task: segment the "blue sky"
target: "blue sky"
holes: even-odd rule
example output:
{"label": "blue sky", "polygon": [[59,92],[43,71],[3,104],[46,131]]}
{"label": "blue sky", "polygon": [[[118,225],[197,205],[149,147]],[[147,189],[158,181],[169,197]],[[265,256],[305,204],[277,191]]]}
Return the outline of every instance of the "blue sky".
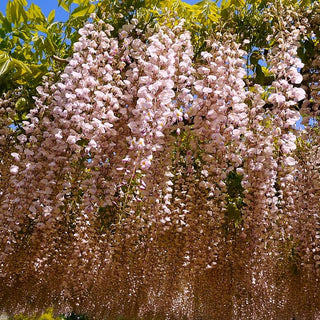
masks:
{"label": "blue sky", "polygon": [[[56,9],[58,8],[58,0],[27,0],[28,4],[34,3],[40,7],[47,17],[51,10]],[[62,21],[67,19],[68,14],[61,8],[59,8],[60,9],[56,11],[56,19],[54,20]],[[0,0],[0,11],[5,14],[6,5],[8,1],[9,0]],[[198,2],[202,0],[183,0],[189,4],[193,4]]]}
{"label": "blue sky", "polygon": [[[58,7],[58,0],[27,0],[28,4],[34,3],[40,7],[45,15],[46,15],[47,17],[51,10],[59,8]],[[60,11],[56,13],[56,20],[64,20],[67,18],[67,14],[64,10],[60,8],[59,10]],[[5,14],[6,5],[8,2],[8,0],[0,0],[0,11]]]}

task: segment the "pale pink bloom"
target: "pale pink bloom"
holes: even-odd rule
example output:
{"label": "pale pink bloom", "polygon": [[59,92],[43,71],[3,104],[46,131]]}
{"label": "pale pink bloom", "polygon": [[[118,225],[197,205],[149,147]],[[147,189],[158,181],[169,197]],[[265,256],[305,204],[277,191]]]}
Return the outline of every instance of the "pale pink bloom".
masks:
{"label": "pale pink bloom", "polygon": [[33,213],[36,213],[37,211],[36,207],[33,205],[32,204],[29,208],[29,211]]}
{"label": "pale pink bloom", "polygon": [[213,57],[212,54],[211,54],[207,52],[201,52],[201,56],[204,57],[202,58],[208,60],[212,58]]}
{"label": "pale pink bloom", "polygon": [[78,88],[76,89],[75,90],[75,91],[79,97],[88,97],[89,92],[90,94],[90,89],[88,88]]}
{"label": "pale pink bloom", "polygon": [[93,147],[91,148],[96,148],[97,146],[97,142],[94,140],[92,138],[88,144],[88,146]]}
{"label": "pale pink bloom", "polygon": [[301,116],[299,111],[289,109],[287,110],[286,111],[286,119],[287,117],[286,124],[289,125],[293,125],[298,121],[300,120]]}
{"label": "pale pink bloom", "polygon": [[122,158],[122,162],[126,163],[127,162],[131,161],[131,158],[127,155],[123,160]]}
{"label": "pale pink bloom", "polygon": [[180,120],[178,121],[182,121],[183,119],[183,113],[181,109],[176,109],[174,112],[175,116]]}
{"label": "pale pink bloom", "polygon": [[199,92],[203,92],[203,87],[204,89],[202,82],[201,84],[199,83],[194,86],[195,90]]}
{"label": "pale pink bloom", "polygon": [[164,135],[161,131],[156,131],[155,134],[156,139],[157,138],[161,138],[165,136]]}
{"label": "pale pink bloom", "polygon": [[119,120],[119,118],[115,116],[113,111],[112,110],[108,110],[107,115],[106,113],[106,118],[111,122],[113,122]]}
{"label": "pale pink bloom", "polygon": [[74,50],[77,51],[81,52],[84,48],[84,44],[81,42],[75,42],[74,45]]}
{"label": "pale pink bloom", "polygon": [[62,139],[63,137],[62,131],[60,128],[57,132],[57,134],[56,132],[54,136],[58,139]]}
{"label": "pale pink bloom", "polygon": [[20,154],[19,154],[15,152],[11,153],[11,155],[16,161],[20,161]]}
{"label": "pale pink bloom", "polygon": [[67,139],[67,142],[70,144],[75,144],[77,140],[76,136],[70,135],[69,135]]}
{"label": "pale pink bloom", "polygon": [[163,104],[167,104],[171,102],[171,100],[175,95],[175,94],[173,90],[170,90],[166,89],[168,90],[163,90],[158,96],[158,98],[161,102]]}
{"label": "pale pink bloom", "polygon": [[303,80],[303,76],[295,69],[297,68],[290,68],[290,70],[288,76],[289,76],[292,83],[297,84],[301,83]]}
{"label": "pale pink bloom", "polygon": [[237,174],[242,175],[244,175],[244,169],[242,168],[237,168],[236,170]]}
{"label": "pale pink bloom", "polygon": [[232,111],[238,112],[242,112],[246,110],[247,109],[247,105],[244,103],[237,103],[235,104],[234,104],[232,108],[234,110]]}
{"label": "pale pink bloom", "polygon": [[139,140],[137,142],[137,148],[139,149],[143,149],[145,146],[145,142],[144,138],[139,138]]}
{"label": "pale pink bloom", "polygon": [[208,87],[204,87],[202,90],[203,93],[206,94],[212,93],[214,91],[212,89]]}
{"label": "pale pink bloom", "polygon": [[[72,77],[74,77],[76,79],[80,79],[84,76],[79,72],[73,71],[71,73]],[[70,86],[68,88],[67,85],[65,85],[65,88],[72,89]]]}
{"label": "pale pink bloom", "polygon": [[18,173],[19,169],[19,167],[15,165],[12,165],[10,168],[10,173],[14,174],[14,175]]}
{"label": "pale pink bloom", "polygon": [[20,135],[16,138],[22,143],[26,142],[27,140],[27,136],[23,134]]}
{"label": "pale pink bloom", "polygon": [[207,78],[209,83],[212,83],[217,80],[217,77],[214,75],[209,75]]}
{"label": "pale pink bloom", "polygon": [[296,163],[295,159],[292,157],[286,157],[284,160],[284,164],[290,166],[294,166]]}
{"label": "pale pink bloom", "polygon": [[141,164],[141,168],[144,170],[147,170],[151,165],[151,164],[153,157],[154,156],[150,155],[148,157],[142,160],[140,164]]}
{"label": "pale pink bloom", "polygon": [[68,92],[65,94],[65,97],[69,100],[75,100],[76,99],[76,95],[72,93]]}
{"label": "pale pink bloom", "polygon": [[306,96],[306,94],[303,88],[293,88],[292,91],[292,95],[294,99],[294,101],[299,102],[297,101],[303,100]]}
{"label": "pale pink bloom", "polygon": [[239,138],[241,134],[241,130],[237,129],[234,129],[232,132],[232,134],[233,138],[238,139],[239,139]]}
{"label": "pale pink bloom", "polygon": [[272,93],[274,94],[270,94],[269,98],[268,96],[268,101],[273,104],[276,105],[280,105],[284,103],[286,101],[285,96],[280,93]]}

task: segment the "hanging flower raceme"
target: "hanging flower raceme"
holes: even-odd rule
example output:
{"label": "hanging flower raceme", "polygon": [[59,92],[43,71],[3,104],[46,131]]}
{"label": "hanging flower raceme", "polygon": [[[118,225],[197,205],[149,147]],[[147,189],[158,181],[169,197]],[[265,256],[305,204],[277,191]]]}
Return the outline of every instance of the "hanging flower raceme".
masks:
{"label": "hanging flower raceme", "polygon": [[131,131],[131,135],[126,137],[132,151],[128,156],[137,162],[137,166],[143,170],[147,170],[151,165],[154,152],[163,150],[163,145],[166,143],[165,138],[165,132],[166,128],[171,128],[174,122],[182,120],[183,109],[185,109],[193,98],[188,89],[192,81],[191,76],[193,72],[192,63],[192,57],[193,53],[190,41],[190,35],[186,32],[181,32],[181,25],[183,22],[172,30],[166,29],[160,29],[159,32],[149,37],[147,45],[143,44],[141,40],[137,39],[133,40],[131,44],[131,54],[133,61],[126,74],[126,83],[128,90],[125,95],[131,99],[127,100],[129,117],[128,124]]}

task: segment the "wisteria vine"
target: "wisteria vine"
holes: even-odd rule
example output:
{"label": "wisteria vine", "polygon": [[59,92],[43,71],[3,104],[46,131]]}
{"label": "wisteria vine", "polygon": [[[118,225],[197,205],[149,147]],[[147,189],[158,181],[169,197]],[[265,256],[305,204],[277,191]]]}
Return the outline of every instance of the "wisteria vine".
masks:
{"label": "wisteria vine", "polygon": [[273,31],[274,46],[266,58],[274,80],[270,86],[248,85],[244,58],[246,53],[233,35],[217,33],[212,36],[200,58],[195,59],[190,34],[184,29],[183,20],[171,28],[156,25],[141,30],[136,19],[121,29],[117,38],[111,36],[112,27],[96,17],[81,29],[79,41],[74,45],[74,54],[56,82],[49,76],[39,88],[35,105],[21,127],[14,130],[8,126],[15,113],[9,97],[1,100],[0,114],[6,115],[1,122],[0,148],[2,153],[0,183],[0,307],[7,312],[34,312],[53,304],[57,312],[84,311],[95,318],[137,317],[149,319],[284,319],[300,313],[313,320],[319,313],[318,308],[307,309],[308,303],[319,307],[320,222],[319,217],[319,138],[315,126],[307,125],[304,132],[293,127],[302,115],[295,108],[299,101],[306,99],[301,70],[304,66],[297,54],[299,45],[307,31],[308,25],[292,23],[291,11]]}

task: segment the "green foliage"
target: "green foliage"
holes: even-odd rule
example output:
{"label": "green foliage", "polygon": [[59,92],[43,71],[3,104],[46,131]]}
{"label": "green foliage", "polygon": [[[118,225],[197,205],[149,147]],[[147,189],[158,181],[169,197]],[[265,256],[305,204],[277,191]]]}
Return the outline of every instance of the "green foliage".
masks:
{"label": "green foliage", "polygon": [[48,308],[43,314],[39,315],[28,316],[26,315],[21,314],[15,315],[12,317],[8,319],[13,320],[89,320],[88,316],[84,314],[80,314],[72,313],[69,315],[60,315],[56,317],[54,316],[52,308]]}
{"label": "green foliage", "polygon": [[226,224],[233,224],[236,228],[241,223],[242,219],[241,209],[243,206],[243,201],[244,197],[243,193],[244,189],[241,184],[242,179],[242,175],[238,174],[235,170],[230,172],[229,172],[226,180],[227,192],[227,196],[226,201],[227,199]]}
{"label": "green foliage", "polygon": [[39,316],[36,315],[32,316],[28,316],[20,314],[18,315],[13,316],[10,320],[61,320],[65,318],[61,316],[55,317],[54,317],[53,313],[53,309],[50,308],[44,313]]}
{"label": "green foliage", "polygon": [[[42,77],[50,71],[56,72],[62,69],[64,65],[61,61],[57,61],[54,57],[67,58],[71,55],[73,43],[77,40],[78,34],[74,31],[79,29],[95,9],[95,5],[88,0],[79,0],[69,1],[59,0],[58,4],[67,11],[69,12],[69,18],[65,23],[59,22],[55,22],[55,10],[52,10],[47,17],[43,14],[40,7],[32,3],[28,6],[27,0],[9,0],[6,9],[6,16],[0,12],[0,94],[7,91],[13,90],[22,86],[26,92],[29,92],[28,96],[32,96],[36,87],[41,83]],[[72,3],[77,6],[70,12]]]}

